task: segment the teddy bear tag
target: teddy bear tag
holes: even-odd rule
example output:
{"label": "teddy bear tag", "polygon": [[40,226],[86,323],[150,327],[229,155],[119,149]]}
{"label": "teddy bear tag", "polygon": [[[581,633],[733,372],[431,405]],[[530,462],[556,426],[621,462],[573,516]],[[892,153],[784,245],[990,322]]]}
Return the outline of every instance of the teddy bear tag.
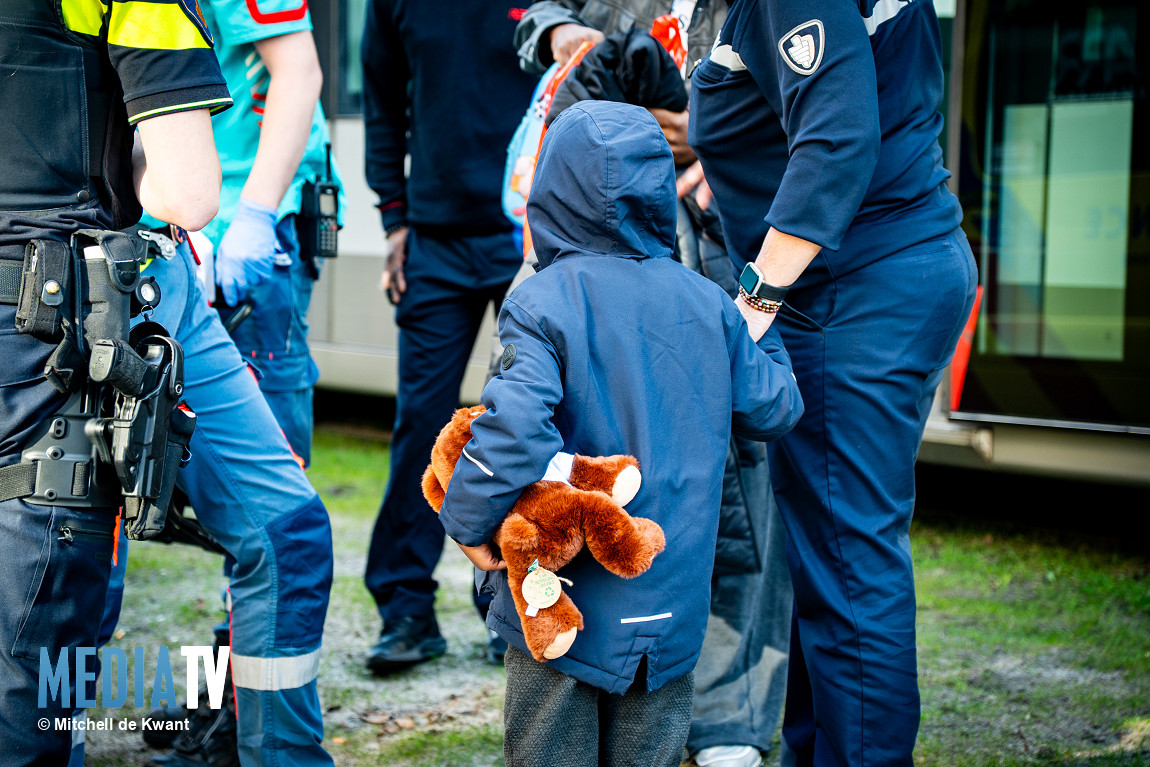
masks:
{"label": "teddy bear tag", "polygon": [[572,582],[559,577],[555,573],[540,566],[537,558],[529,568],[528,573],[522,584],[522,593],[528,604],[528,608],[524,613],[529,617],[535,617],[539,610],[552,606],[558,601],[562,592],[562,587],[560,581],[566,581],[570,586]]}

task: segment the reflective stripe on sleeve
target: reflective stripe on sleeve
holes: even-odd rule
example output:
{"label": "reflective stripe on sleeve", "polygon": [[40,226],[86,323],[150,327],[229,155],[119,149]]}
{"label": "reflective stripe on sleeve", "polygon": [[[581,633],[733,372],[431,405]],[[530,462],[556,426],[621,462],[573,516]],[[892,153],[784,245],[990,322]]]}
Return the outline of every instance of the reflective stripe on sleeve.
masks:
{"label": "reflective stripe on sleeve", "polygon": [[233,652],[230,656],[233,682],[238,687],[247,689],[269,691],[295,689],[303,686],[317,679],[320,657],[320,649],[303,655],[291,657],[264,658],[241,655]]}
{"label": "reflective stripe on sleeve", "polygon": [[125,2],[113,2],[108,33],[108,43],[122,47],[159,50],[173,50],[206,49],[211,47],[197,26],[191,21],[178,3],[158,3],[145,0],[129,0]]}
{"label": "reflective stripe on sleeve", "polygon": [[129,122],[133,125],[139,121],[165,114],[207,108],[213,114],[232,104],[231,98],[220,98],[204,101],[173,105],[144,112],[130,117]]}
{"label": "reflective stripe on sleeve", "polygon": [[488,476],[494,476],[492,470],[491,470],[475,458],[470,455],[466,450],[466,448],[463,448],[462,453],[466,458],[478,467]]}

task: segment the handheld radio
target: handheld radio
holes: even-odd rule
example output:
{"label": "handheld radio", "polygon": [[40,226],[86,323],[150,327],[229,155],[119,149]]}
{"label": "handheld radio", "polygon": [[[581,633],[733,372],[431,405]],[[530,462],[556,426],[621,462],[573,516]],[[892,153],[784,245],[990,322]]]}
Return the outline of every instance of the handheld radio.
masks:
{"label": "handheld radio", "polygon": [[301,244],[310,246],[315,257],[332,258],[337,257],[338,235],[339,186],[334,182],[331,159],[331,147],[329,143],[325,145],[326,155],[326,178],[322,181],[307,181],[302,188],[300,227]]}

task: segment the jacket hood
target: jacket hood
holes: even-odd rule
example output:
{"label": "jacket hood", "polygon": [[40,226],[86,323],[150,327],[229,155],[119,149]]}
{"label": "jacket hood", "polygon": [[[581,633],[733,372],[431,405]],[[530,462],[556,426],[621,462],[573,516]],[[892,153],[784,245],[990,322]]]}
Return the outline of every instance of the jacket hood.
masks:
{"label": "jacket hood", "polygon": [[655,118],[645,108],[616,102],[586,101],[569,106],[550,127],[543,141],[527,205],[527,218],[540,270],[565,255],[590,254],[641,258],[670,256],[673,251],[676,227],[675,173],[671,150]]}

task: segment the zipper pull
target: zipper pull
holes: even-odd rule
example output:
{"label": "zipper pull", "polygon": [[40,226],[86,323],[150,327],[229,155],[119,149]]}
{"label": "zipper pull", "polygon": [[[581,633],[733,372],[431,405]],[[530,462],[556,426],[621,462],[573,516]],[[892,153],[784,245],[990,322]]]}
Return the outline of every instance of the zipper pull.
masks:
{"label": "zipper pull", "polygon": [[62,535],[58,537],[58,541],[65,542],[69,544],[74,544],[74,537],[72,531],[69,527],[64,526],[58,529]]}

